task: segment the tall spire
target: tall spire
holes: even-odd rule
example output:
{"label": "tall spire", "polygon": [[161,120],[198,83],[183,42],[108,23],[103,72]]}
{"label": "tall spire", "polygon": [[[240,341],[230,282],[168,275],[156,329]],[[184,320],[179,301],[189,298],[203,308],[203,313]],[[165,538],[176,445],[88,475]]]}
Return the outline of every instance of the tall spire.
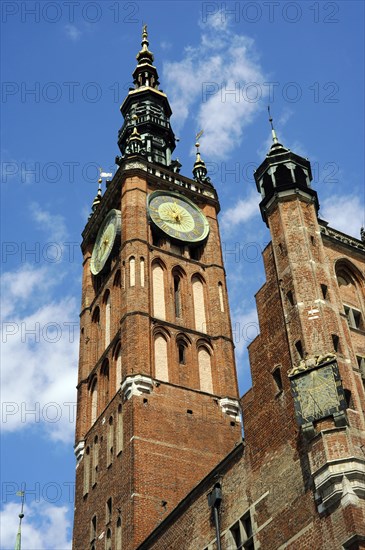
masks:
{"label": "tall spire", "polygon": [[172,113],[167,97],[159,87],[159,79],[156,67],[153,64],[154,57],[149,48],[147,25],[143,25],[141,48],[137,55],[137,65],[133,73],[134,88],[130,88],[127,96],[120,107],[121,112],[124,118],[124,122],[118,136],[118,143],[122,156],[115,159],[119,165],[123,158],[138,155],[143,157],[150,162],[167,166],[171,165],[171,155],[176,146],[175,137],[170,124],[170,117]]}
{"label": "tall spire", "polygon": [[145,24],[143,25],[142,34],[142,40],[141,44],[142,48],[138,53],[136,57],[139,65],[143,63],[147,63],[151,65],[154,59],[153,53],[149,51],[148,47],[149,47],[148,35],[147,30],[147,25]]}
{"label": "tall spire", "polygon": [[157,89],[159,84],[157,71],[153,64],[154,59],[154,55],[149,49],[149,45],[147,29],[147,25],[145,23],[142,30],[142,37],[141,48],[136,57],[138,63],[133,75],[135,88],[139,88],[145,86]]}
{"label": "tall spire", "polygon": [[17,535],[16,537],[15,550],[21,550],[21,526],[22,520],[24,517],[23,508],[24,510],[24,504],[25,492],[24,490],[16,493],[16,495],[21,497],[21,511],[19,515],[19,525]]}

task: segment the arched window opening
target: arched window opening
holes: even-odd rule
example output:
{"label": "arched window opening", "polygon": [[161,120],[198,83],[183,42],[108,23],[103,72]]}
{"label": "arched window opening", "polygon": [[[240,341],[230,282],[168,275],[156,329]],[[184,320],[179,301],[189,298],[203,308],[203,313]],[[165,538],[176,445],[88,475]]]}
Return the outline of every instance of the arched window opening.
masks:
{"label": "arched window opening", "polygon": [[108,528],[106,533],[105,546],[105,550],[112,550],[112,541],[111,543],[112,535],[111,530],[112,529]]}
{"label": "arched window opening", "polygon": [[304,358],[304,354],[302,344],[300,340],[299,339],[296,343],[295,341],[295,345],[299,358],[302,359]]}
{"label": "arched window opening", "polygon": [[129,261],[129,267],[130,283],[130,287],[134,287],[135,285],[135,258],[133,257],[131,257]]}
{"label": "arched window opening", "polygon": [[287,298],[289,302],[292,306],[296,303],[295,302],[294,296],[292,291],[291,290],[287,292]]}
{"label": "arched window opening", "polygon": [[186,345],[182,342],[178,342],[178,358],[179,364],[185,365],[186,363]]}
{"label": "arched window opening", "polygon": [[332,338],[333,348],[335,352],[338,352],[339,350],[339,336],[335,334],[331,334]]}
{"label": "arched window opening", "polygon": [[117,287],[121,287],[121,272],[119,268],[116,272],[113,283],[113,286]]}
{"label": "arched window opening", "polygon": [[307,185],[307,181],[305,172],[304,171],[301,167],[297,165],[294,170],[294,172],[295,182],[300,185]]}
{"label": "arched window opening", "polygon": [[159,318],[164,320],[166,315],[165,302],[165,294],[164,275],[164,271],[160,264],[155,263],[152,268],[153,290],[153,313],[155,317]]}
{"label": "arched window opening", "polygon": [[327,285],[323,284],[321,284],[321,288],[323,299],[328,299],[328,289]]}
{"label": "arched window opening", "polygon": [[346,407],[352,409],[354,409],[354,405],[351,391],[348,389],[344,389],[344,395],[346,403]]}
{"label": "arched window opening", "polygon": [[272,179],[271,175],[267,172],[266,172],[263,177],[262,183],[262,187],[265,197],[267,197],[272,192],[274,188]]}
{"label": "arched window opening", "polygon": [[359,290],[359,281],[361,275],[355,276],[355,266],[352,273],[351,267],[344,262],[340,262],[336,267],[336,274],[342,303],[349,327],[355,329],[364,330],[365,328],[363,313],[363,302],[361,298],[361,293]]}
{"label": "arched window opening", "polygon": [[204,347],[200,347],[198,350],[199,377],[200,383],[200,390],[209,393],[213,393],[212,373],[211,364],[211,357],[209,351]]}
{"label": "arched window opening", "polygon": [[276,367],[272,373],[273,378],[276,386],[276,390],[280,392],[284,389],[283,388],[281,373],[281,369],[280,366],[278,367]]}
{"label": "arched window opening", "polygon": [[105,314],[105,336],[104,340],[105,348],[106,349],[110,343],[111,323],[111,304],[110,293],[111,292],[107,291],[104,296]]}
{"label": "arched window opening", "polygon": [[122,288],[125,289],[126,287],[126,270],[125,261],[123,261],[122,266]]}
{"label": "arched window opening", "polygon": [[192,277],[193,299],[194,308],[195,324],[195,329],[200,332],[207,332],[206,321],[205,309],[204,296],[204,289],[203,284],[200,278],[196,275]]}
{"label": "arched window opening", "polygon": [[157,334],[155,337],[155,377],[160,380],[164,381],[168,381],[169,377],[168,376],[168,364],[167,345],[167,341],[162,334]]}
{"label": "arched window opening", "polygon": [[95,378],[92,384],[91,389],[91,424],[92,426],[95,422],[97,417],[97,405],[98,401],[97,388],[97,379]]}
{"label": "arched window opening", "polygon": [[93,312],[92,317],[92,322],[98,324],[100,323],[100,310],[99,306],[96,306]]}
{"label": "arched window opening", "polygon": [[141,287],[144,287],[145,283],[145,262],[143,257],[141,257],[140,260],[140,283]]}
{"label": "arched window opening", "polygon": [[175,316],[177,317],[181,317],[181,283],[179,275],[175,275],[174,278],[174,298]]}
{"label": "arched window opening", "polygon": [[292,179],[292,175],[291,171],[288,167],[283,164],[278,164],[274,174],[277,187],[293,183]]}
{"label": "arched window opening", "polygon": [[220,302],[220,311],[222,312],[226,311],[224,309],[223,290],[223,286],[221,282],[218,283],[219,304]]}

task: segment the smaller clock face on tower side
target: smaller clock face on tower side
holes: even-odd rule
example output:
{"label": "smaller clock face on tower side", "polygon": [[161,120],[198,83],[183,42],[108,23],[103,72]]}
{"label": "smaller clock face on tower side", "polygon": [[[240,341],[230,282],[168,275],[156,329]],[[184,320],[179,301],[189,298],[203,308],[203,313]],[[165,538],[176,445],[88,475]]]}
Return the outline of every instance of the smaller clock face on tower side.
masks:
{"label": "smaller clock face on tower side", "polygon": [[312,422],[333,414],[345,408],[345,402],[341,380],[339,376],[338,367],[336,363],[315,368],[291,378],[292,393],[294,398],[297,420],[300,425],[305,423]]}
{"label": "smaller clock face on tower side", "polygon": [[209,222],[197,206],[190,200],[176,193],[168,192],[154,191],[148,198],[148,210],[149,216],[155,226],[169,236],[177,240],[190,243],[198,243],[204,240],[207,236],[209,232]]}
{"label": "smaller clock face on tower side", "polygon": [[91,258],[90,268],[92,275],[98,275],[103,269],[111,253],[117,237],[120,232],[121,222],[121,214],[119,210],[113,209],[107,215],[104,221],[100,227],[97,235]]}

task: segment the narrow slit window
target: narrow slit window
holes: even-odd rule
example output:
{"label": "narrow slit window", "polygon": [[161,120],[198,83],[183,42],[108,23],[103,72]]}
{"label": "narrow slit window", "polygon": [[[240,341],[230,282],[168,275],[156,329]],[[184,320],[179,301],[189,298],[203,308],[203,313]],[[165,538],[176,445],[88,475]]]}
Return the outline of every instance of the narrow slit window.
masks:
{"label": "narrow slit window", "polygon": [[303,359],[304,355],[301,341],[299,339],[295,344],[296,349],[300,358]]}
{"label": "narrow slit window", "polygon": [[181,364],[185,365],[186,363],[186,347],[183,343],[179,343],[178,346],[178,350],[179,364]]}
{"label": "narrow slit window", "polygon": [[332,338],[333,346],[334,351],[337,352],[339,351],[339,339],[338,335],[334,334],[332,334]]}
{"label": "narrow slit window", "polygon": [[281,372],[280,367],[277,367],[272,373],[272,375],[276,385],[276,389],[279,391],[282,391],[283,387],[282,382]]}
{"label": "narrow slit window", "polygon": [[327,299],[328,292],[328,288],[327,285],[323,284],[321,284],[321,289],[323,298],[326,299]]}
{"label": "narrow slit window", "polygon": [[287,298],[290,304],[293,305],[294,305],[295,301],[294,300],[293,292],[292,291],[288,291],[287,294]]}
{"label": "narrow slit window", "polygon": [[175,275],[174,278],[174,295],[175,315],[177,317],[181,317],[181,282],[179,277]]}

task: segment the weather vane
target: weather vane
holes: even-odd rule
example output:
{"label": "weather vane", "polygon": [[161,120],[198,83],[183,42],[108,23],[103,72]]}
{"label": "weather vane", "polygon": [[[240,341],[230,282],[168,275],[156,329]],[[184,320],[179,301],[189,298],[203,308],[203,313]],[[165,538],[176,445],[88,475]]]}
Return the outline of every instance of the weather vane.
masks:
{"label": "weather vane", "polygon": [[197,149],[197,152],[199,152],[199,148],[200,146],[199,141],[198,141],[201,136],[203,135],[204,131],[205,130],[202,130],[196,134],[196,141],[195,145]]}
{"label": "weather vane", "polygon": [[273,124],[273,119],[271,115],[270,106],[268,105],[269,122],[270,122],[272,133],[273,142],[276,143],[278,143],[278,141],[275,130]]}
{"label": "weather vane", "polygon": [[21,511],[18,517],[19,517],[19,524],[18,531],[16,537],[15,550],[21,550],[21,529],[22,519],[24,518],[24,514],[23,512],[24,508],[25,490],[25,484],[24,486],[24,490],[20,491],[17,492],[16,495],[21,497]]}

